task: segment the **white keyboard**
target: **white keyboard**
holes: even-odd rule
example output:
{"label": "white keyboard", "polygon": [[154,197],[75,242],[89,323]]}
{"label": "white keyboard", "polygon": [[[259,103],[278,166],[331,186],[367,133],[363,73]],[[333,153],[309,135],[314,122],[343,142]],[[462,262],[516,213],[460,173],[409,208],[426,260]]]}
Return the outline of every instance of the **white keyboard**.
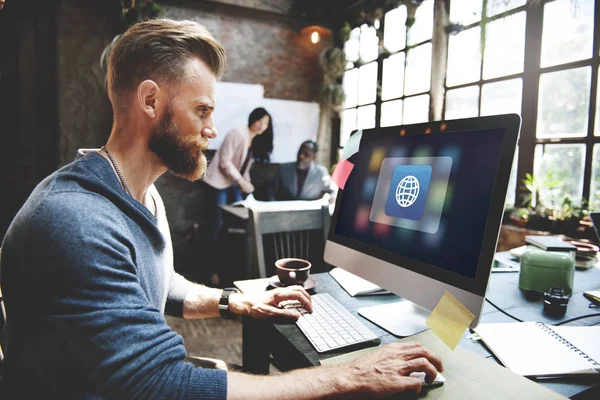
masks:
{"label": "white keyboard", "polygon": [[318,353],[322,353],[346,347],[354,346],[362,344],[370,344],[374,346],[380,344],[381,340],[360,321],[343,307],[333,298],[327,293],[311,295],[313,311],[311,314],[303,308],[296,308],[301,312],[301,316],[296,322],[297,325],[311,343]]}

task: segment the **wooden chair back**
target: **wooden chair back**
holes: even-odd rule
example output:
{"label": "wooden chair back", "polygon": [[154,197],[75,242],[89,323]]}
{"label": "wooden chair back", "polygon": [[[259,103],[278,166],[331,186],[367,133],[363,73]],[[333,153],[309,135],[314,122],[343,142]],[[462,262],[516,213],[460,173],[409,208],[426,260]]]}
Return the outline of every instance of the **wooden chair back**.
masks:
{"label": "wooden chair back", "polygon": [[325,204],[321,209],[274,211],[264,211],[249,209],[250,227],[253,246],[253,255],[254,277],[264,278],[275,273],[274,263],[277,259],[291,257],[307,259],[313,264],[312,272],[320,272],[326,268],[323,261],[323,253],[324,245],[329,229],[329,207]]}

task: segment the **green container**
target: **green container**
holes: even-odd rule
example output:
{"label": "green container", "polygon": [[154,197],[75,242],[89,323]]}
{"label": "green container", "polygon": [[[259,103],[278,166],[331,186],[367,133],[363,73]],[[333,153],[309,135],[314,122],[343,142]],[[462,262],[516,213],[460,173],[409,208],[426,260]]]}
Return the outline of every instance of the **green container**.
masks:
{"label": "green container", "polygon": [[521,259],[519,282],[520,289],[530,291],[534,291],[543,293],[554,287],[562,287],[567,295],[573,294],[573,286],[575,266],[575,256],[573,252],[557,252],[545,251],[529,245],[528,249],[522,254]]}

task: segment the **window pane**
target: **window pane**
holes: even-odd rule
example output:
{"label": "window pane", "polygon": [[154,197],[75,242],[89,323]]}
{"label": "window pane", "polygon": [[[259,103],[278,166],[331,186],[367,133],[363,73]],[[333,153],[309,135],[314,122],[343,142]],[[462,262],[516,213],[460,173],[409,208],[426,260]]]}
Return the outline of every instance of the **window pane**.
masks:
{"label": "window pane", "polygon": [[407,41],[408,45],[412,45],[417,44],[432,38],[434,7],[434,0],[425,0],[418,7],[415,14],[415,22],[408,30],[408,36]]}
{"label": "window pane", "polygon": [[518,147],[515,152],[513,163],[509,180],[505,202],[505,207],[513,207],[516,203],[516,187],[517,179],[518,157]]}
{"label": "window pane", "polygon": [[524,59],[526,12],[521,12],[514,15],[491,22],[486,27],[486,41],[483,72],[483,78],[487,79],[519,73],[523,72],[524,66]]}
{"label": "window pane", "polygon": [[544,11],[541,59],[541,67],[566,63],[592,57],[592,51],[594,16],[594,0],[557,0],[544,5]]}
{"label": "window pane", "polygon": [[[595,136],[600,136],[600,89],[599,91],[598,89],[597,94],[595,117],[594,132]],[[600,84],[600,74],[598,76],[598,81]],[[599,67],[599,71],[600,73],[600,68]]]}
{"label": "window pane", "polygon": [[566,195],[576,204],[581,202],[583,186],[583,177],[585,145],[581,144],[552,144],[550,145],[537,145],[535,154],[534,165],[534,175],[542,185],[539,202],[543,207],[552,208],[561,206]]}
{"label": "window pane", "polygon": [[515,79],[486,84],[482,85],[481,116],[493,115],[511,113],[521,114],[522,98],[522,79]]}
{"label": "window pane", "polygon": [[431,58],[431,43],[426,43],[426,44],[410,49],[407,54],[406,67],[405,87],[404,94],[408,95],[430,91]]}
{"label": "window pane", "polygon": [[542,74],[540,80],[538,103],[537,132],[537,137],[581,137],[587,135],[588,117],[590,95],[591,73],[591,67],[580,68],[550,73]]}
{"label": "window pane", "polygon": [[348,139],[351,133],[356,127],[356,117],[357,113],[355,108],[351,108],[353,109],[348,109],[341,112],[340,119],[341,117],[340,126],[340,146],[343,147]]}
{"label": "window pane", "polygon": [[596,211],[600,210],[600,144],[595,144],[593,150],[592,179],[591,183],[590,194],[590,207]]}
{"label": "window pane", "polygon": [[384,47],[390,52],[395,52],[403,49],[406,44],[406,25],[407,13],[406,6],[403,5],[386,13],[385,18]]}
{"label": "window pane", "polygon": [[376,99],[377,89],[377,62],[373,62],[365,65],[359,68],[358,81],[359,85],[358,94],[358,104],[361,105],[365,104],[374,103]]}
{"label": "window pane", "polygon": [[354,68],[345,72],[343,80],[343,86],[346,97],[344,104],[344,108],[354,107],[357,105],[358,93],[358,69]]}
{"label": "window pane", "polygon": [[380,126],[383,127],[389,126],[402,125],[403,104],[403,100],[396,100],[388,102],[382,103],[381,108],[381,117]]}
{"label": "window pane", "polygon": [[397,98],[403,96],[405,53],[401,52],[391,56],[383,61],[382,97],[382,100],[387,100],[393,98]]}
{"label": "window pane", "polygon": [[347,59],[352,62],[357,61],[359,57],[359,47],[360,29],[356,28],[351,31],[349,40],[344,44],[344,49]]}
{"label": "window pane", "polygon": [[480,41],[480,26],[460,32],[449,37],[448,61],[446,83],[448,87],[471,82],[478,81],[480,77],[481,60]]}
{"label": "window pane", "polygon": [[429,119],[429,95],[422,95],[404,99],[404,113],[403,124],[410,124],[423,122],[427,122]]}
{"label": "window pane", "polygon": [[376,115],[375,105],[370,105],[362,107],[357,109],[357,128],[362,129],[369,129],[375,127],[375,113]]}
{"label": "window pane", "polygon": [[452,0],[450,3],[450,21],[453,23],[458,23],[462,25],[468,25],[481,20],[482,2],[481,0]]}
{"label": "window pane", "polygon": [[360,43],[360,57],[363,62],[366,62],[374,60],[378,57],[378,38],[374,27],[370,27],[365,24],[361,26]]}
{"label": "window pane", "polygon": [[479,104],[479,86],[471,86],[469,87],[452,90],[448,90],[446,94],[446,104],[445,119],[458,119],[478,116]]}
{"label": "window pane", "polygon": [[489,17],[508,11],[526,4],[526,0],[488,0],[487,6],[487,10],[486,15]]}

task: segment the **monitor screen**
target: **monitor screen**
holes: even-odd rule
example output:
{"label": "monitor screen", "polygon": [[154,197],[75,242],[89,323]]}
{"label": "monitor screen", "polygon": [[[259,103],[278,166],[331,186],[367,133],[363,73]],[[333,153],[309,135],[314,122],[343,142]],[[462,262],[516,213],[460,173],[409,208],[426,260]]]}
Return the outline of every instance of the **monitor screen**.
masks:
{"label": "monitor screen", "polygon": [[388,252],[473,279],[476,273],[480,250],[499,165],[504,129],[491,130],[447,132],[443,134],[396,136],[385,136],[363,141],[360,152],[353,157],[354,170],[346,183],[335,229],[336,234]]}
{"label": "monitor screen", "polygon": [[[354,167],[338,197],[330,231],[326,256],[337,266],[345,268],[347,257],[338,258],[332,252],[341,253],[345,249],[370,257],[363,259],[374,262],[350,265],[349,270],[403,296],[398,280],[411,278],[413,286],[419,284],[424,291],[428,283],[441,283],[482,297],[485,293],[499,231],[520,122],[517,115],[508,115],[364,130],[358,153],[348,158]],[[412,271],[410,275],[395,274],[394,269]],[[438,292],[444,286],[436,285]],[[429,279],[419,281],[419,276]],[[385,263],[378,266],[379,259]]]}

